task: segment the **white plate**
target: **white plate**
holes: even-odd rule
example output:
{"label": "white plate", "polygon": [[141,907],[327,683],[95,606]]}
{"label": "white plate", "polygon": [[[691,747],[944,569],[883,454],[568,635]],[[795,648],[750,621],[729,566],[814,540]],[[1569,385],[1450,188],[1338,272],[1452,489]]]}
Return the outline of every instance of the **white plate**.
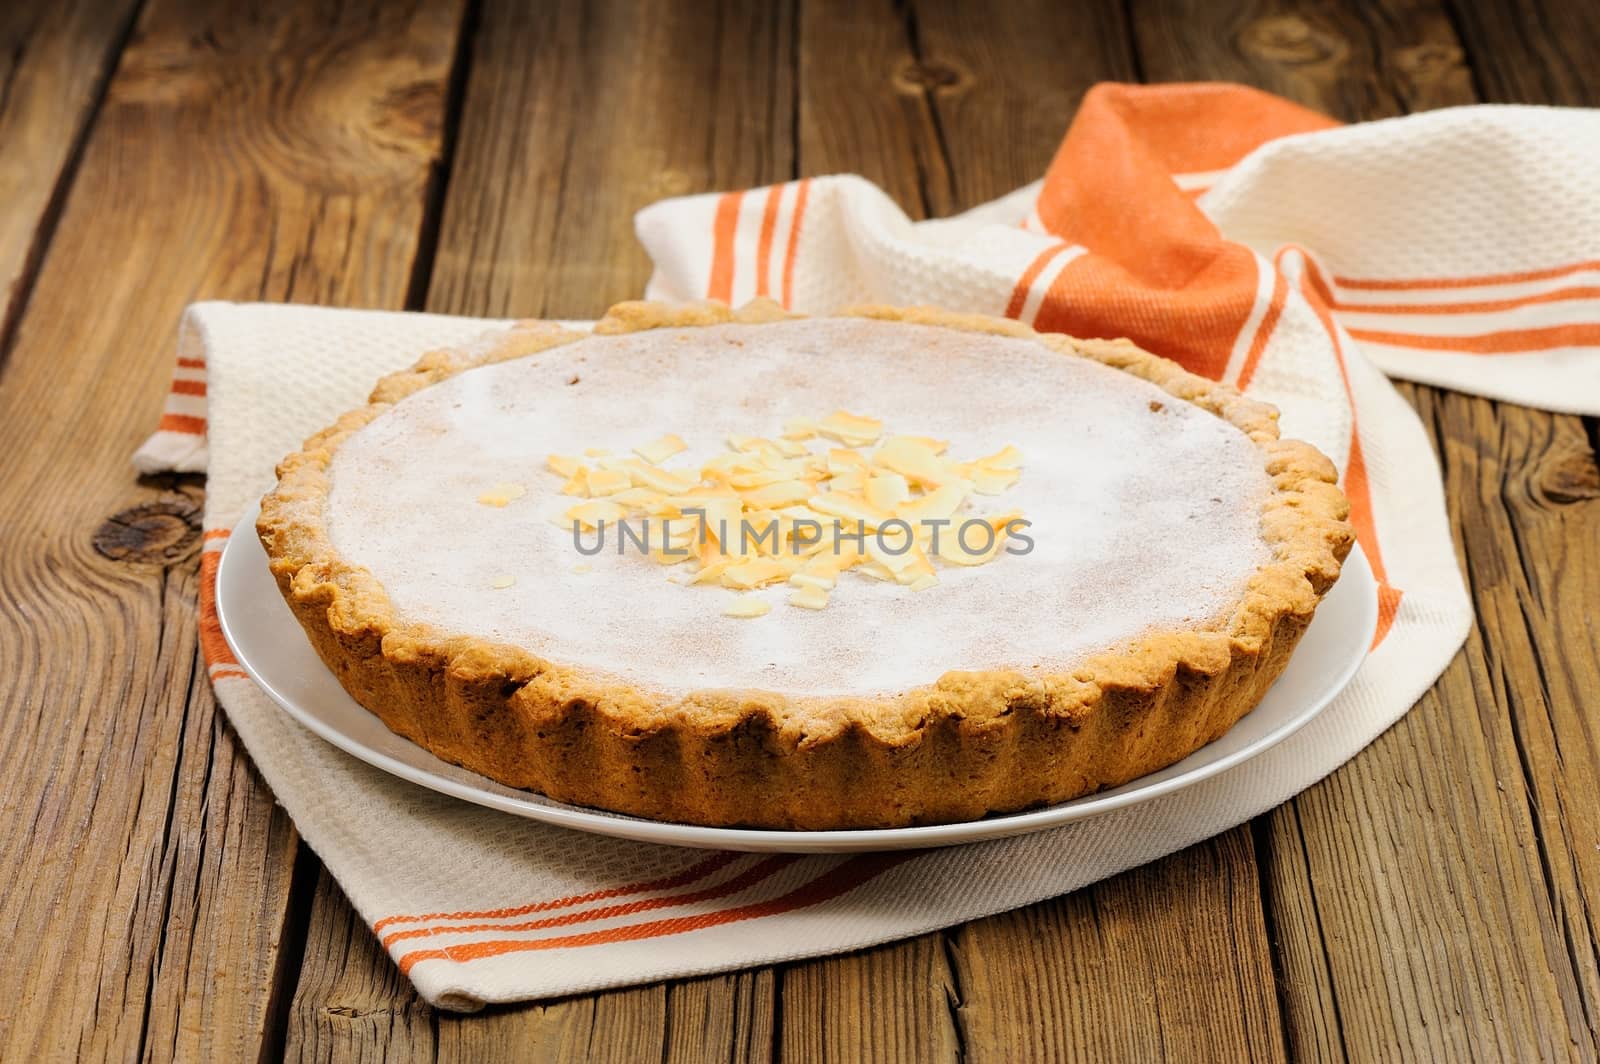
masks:
{"label": "white plate", "polygon": [[223,633],[243,667],[274,701],[304,726],[351,755],[413,783],[481,805],[563,827],[660,844],[750,851],[835,852],[921,848],[971,842],[1040,830],[1151,799],[1199,782],[1266,750],[1295,732],[1329,704],[1356,671],[1371,644],[1377,619],[1376,590],[1370,568],[1358,548],[1351,553],[1339,582],[1324,600],[1285,671],[1260,704],[1225,735],[1180,762],[1119,787],[1044,808],[963,823],[892,829],[828,831],[786,831],[714,828],[644,820],[556,802],[535,793],[513,789],[443,761],[388,730],[379,719],[353,700],[319,659],[277,589],[253,528],[257,511],[254,506],[242,516],[220,559],[216,603]]}

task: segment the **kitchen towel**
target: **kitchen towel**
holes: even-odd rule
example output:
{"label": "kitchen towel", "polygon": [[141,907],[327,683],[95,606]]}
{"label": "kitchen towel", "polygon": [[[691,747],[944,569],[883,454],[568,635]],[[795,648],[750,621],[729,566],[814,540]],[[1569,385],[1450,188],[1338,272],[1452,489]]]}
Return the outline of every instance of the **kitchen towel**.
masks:
{"label": "kitchen towel", "polygon": [[760,189],[669,200],[641,211],[636,227],[656,266],[650,297],[738,302],[763,294],[799,311],[824,312],[844,302],[927,303],[1018,318],[1044,330],[1127,337],[1281,408],[1284,433],[1313,441],[1337,463],[1363,546],[1379,580],[1380,628],[1370,656],[1342,696],[1299,734],[1253,760],[1171,796],[1035,835],[934,851],[860,856],[770,856],[682,850],[588,836],[493,813],[407,784],[343,755],[289,720],[242,672],[216,627],[213,594],[217,559],[237,517],[270,483],[273,463],[344,410],[362,403],[373,381],[435,347],[468,341],[505,323],[417,314],[207,302],[192,307],[180,328],[178,369],[160,429],[135,457],[141,470],[205,470],[209,476],[201,608],[202,643],[218,697],[272,790],[399,966],[431,1003],[457,1010],[821,955],[900,938],[1058,895],[1193,843],[1270,809],[1339,767],[1408,710],[1461,646],[1471,618],[1445,517],[1440,476],[1426,435],[1385,374],[1558,410],[1600,414],[1600,181],[1600,116],[1584,111],[1518,107],[1461,108],[1347,127],[1266,94],[1227,85],[1100,86],[1090,92],[1043,181],[959,217],[917,223],[861,177],[819,177]]}

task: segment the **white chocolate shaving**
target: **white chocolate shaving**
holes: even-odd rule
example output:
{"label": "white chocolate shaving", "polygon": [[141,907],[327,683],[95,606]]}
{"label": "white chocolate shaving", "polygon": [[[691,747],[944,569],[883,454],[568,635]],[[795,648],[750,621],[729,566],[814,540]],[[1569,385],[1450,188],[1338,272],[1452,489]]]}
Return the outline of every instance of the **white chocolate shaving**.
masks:
{"label": "white chocolate shaving", "polygon": [[755,595],[741,595],[723,608],[723,616],[745,619],[759,617],[768,613],[771,605],[765,600]]}

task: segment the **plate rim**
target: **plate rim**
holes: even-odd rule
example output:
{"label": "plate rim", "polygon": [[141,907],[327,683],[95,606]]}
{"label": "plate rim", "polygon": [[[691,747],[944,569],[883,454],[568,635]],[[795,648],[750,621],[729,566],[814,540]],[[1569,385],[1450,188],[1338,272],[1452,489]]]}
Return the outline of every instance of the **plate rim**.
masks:
{"label": "plate rim", "polygon": [[[232,586],[230,563],[242,565],[240,539],[255,541],[254,525],[259,499],[245,508],[231,528],[247,530],[245,537],[230,533],[218,562],[215,602],[219,628],[242,669],[283,713],[337,749],[406,782],[486,808],[567,829],[663,845],[755,852],[834,853],[962,845],[1045,830],[1107,813],[1184,790],[1265,753],[1305,727],[1341,694],[1369,655],[1378,620],[1375,577],[1360,545],[1354,545],[1341,570],[1340,585],[1352,577],[1372,592],[1363,597],[1360,653],[1353,652],[1321,694],[1288,720],[1236,750],[1178,775],[1139,787],[1139,778],[1116,787],[1040,808],[970,821],[895,828],[800,830],[717,827],[647,819],[562,803],[538,794],[539,802],[511,797],[450,778],[376,750],[304,709],[279,689],[240,646],[235,637],[225,590]],[[452,767],[495,786],[503,786],[460,766]],[[351,698],[351,703],[365,713],[372,713]]]}

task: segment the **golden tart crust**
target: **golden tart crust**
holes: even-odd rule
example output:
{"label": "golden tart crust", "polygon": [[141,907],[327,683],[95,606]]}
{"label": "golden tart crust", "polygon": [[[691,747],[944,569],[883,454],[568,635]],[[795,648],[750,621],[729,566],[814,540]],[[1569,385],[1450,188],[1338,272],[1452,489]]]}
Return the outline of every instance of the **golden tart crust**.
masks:
{"label": "golden tart crust", "polygon": [[[554,799],[650,818],[699,824],[811,830],[890,827],[965,820],[1065,800],[1129,781],[1179,760],[1224,733],[1256,704],[1281,672],[1354,542],[1329,459],[1304,442],[1278,439],[1277,411],[1121,340],[1082,340],[1036,332],[1014,321],[931,309],[867,306],[840,314],[1027,338],[1064,355],[1090,359],[1143,379],[1234,424],[1256,445],[1273,488],[1261,510],[1261,533],[1273,559],[1257,568],[1224,621],[1205,630],[1155,632],[1083,659],[1067,672],[1026,674],[1008,670],[948,672],[930,684],[890,695],[797,698],[756,690],[701,690],[678,698],[468,635],[440,631],[400,616],[372,573],[341,558],[328,528],[329,466],[341,443],[406,396],[465,370],[578,341],[587,335],[544,322],[520,323],[477,350],[439,350],[379,382],[367,406],[348,413],[278,465],[278,486],[264,497],[257,528],[279,588],[320,656],[350,694],[394,730],[437,756],[514,787],[537,791]],[[738,322],[756,324],[793,317],[765,300],[734,311],[718,305],[619,304],[595,328],[601,334]]]}

